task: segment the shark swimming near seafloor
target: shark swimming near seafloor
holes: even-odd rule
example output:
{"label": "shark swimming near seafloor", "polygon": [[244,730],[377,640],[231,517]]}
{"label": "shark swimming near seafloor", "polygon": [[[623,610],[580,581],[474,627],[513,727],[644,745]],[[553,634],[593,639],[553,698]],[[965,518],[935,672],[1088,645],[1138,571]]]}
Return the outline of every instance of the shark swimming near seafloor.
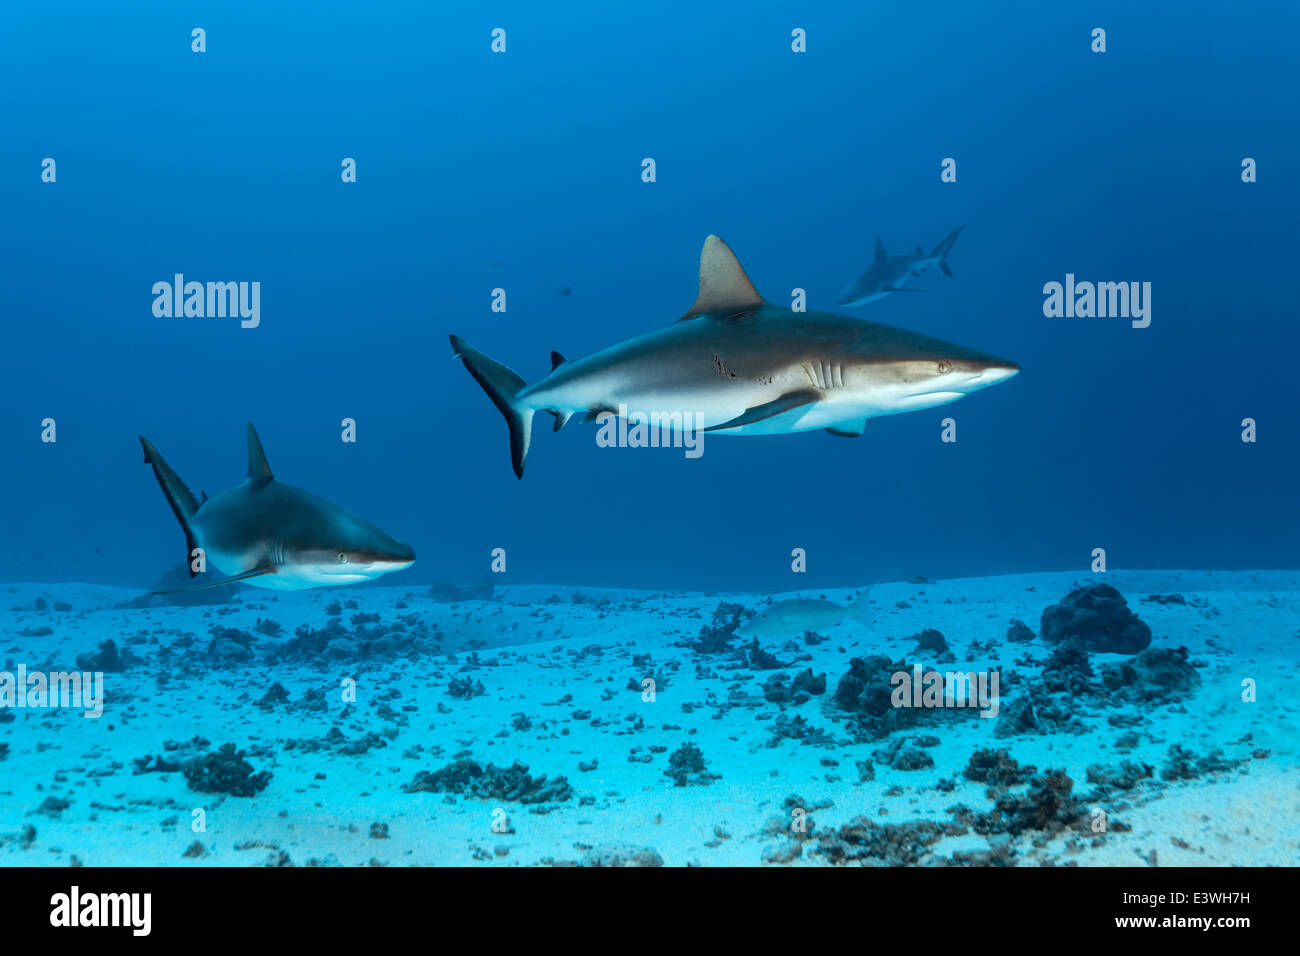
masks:
{"label": "shark swimming near seafloor", "polygon": [[798,598],[780,601],[763,609],[737,630],[742,637],[772,638],[828,629],[848,619],[858,620],[865,628],[870,625],[870,608],[868,598],[869,589],[862,592],[848,605],[841,605],[827,600]]}
{"label": "shark swimming near seafloor", "polygon": [[202,559],[227,577],[181,590],[214,587],[241,580],[255,587],[288,590],[356,583],[408,567],[415,561],[415,551],[370,522],[314,494],[274,479],[255,429],[250,422],[247,429],[249,468],[244,482],[200,502],[145,437],[139,437],[146,458],[185,534],[191,579],[201,573],[195,569],[196,549],[202,549]]}
{"label": "shark swimming near seafloor", "polygon": [[951,278],[952,273],[947,263],[947,256],[963,227],[957,227],[927,255],[919,245],[913,254],[887,255],[882,238],[876,237],[873,261],[862,274],[845,288],[836,300],[838,305],[851,307],[863,305],[897,292],[919,292],[924,290],[905,288],[905,282],[934,266]]}
{"label": "shark swimming near seafloor", "polygon": [[581,412],[587,422],[608,414],[654,414],[671,423],[689,416],[703,431],[726,435],[769,435],[820,429],[845,437],[861,435],[869,418],[938,406],[1009,379],[1020,370],[1013,362],[916,333],[843,315],[812,311],[798,312],[764,301],[725,241],[710,234],[700,256],[698,299],[692,309],[674,323],[571,362],[553,351],[551,373],[533,385],[453,334],[449,339],[453,350],[508,422],[513,470],[521,479],[537,411],[552,413],[557,431]]}

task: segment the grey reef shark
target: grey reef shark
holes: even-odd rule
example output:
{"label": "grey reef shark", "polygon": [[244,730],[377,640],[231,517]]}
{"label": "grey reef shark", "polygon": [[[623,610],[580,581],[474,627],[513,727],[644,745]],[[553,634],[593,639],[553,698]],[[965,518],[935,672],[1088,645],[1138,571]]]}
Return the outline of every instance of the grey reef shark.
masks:
{"label": "grey reef shark", "polygon": [[204,562],[227,577],[180,590],[210,588],[241,580],[253,586],[284,591],[361,582],[412,566],[416,556],[412,548],[392,537],[374,524],[314,494],[274,479],[256,431],[251,423],[247,426],[248,474],[242,483],[200,502],[146,438],[139,436],[145,457],[185,534],[191,579],[198,575],[196,549],[202,549]]}
{"label": "grey reef shark", "polygon": [[864,272],[840,293],[836,304],[843,306],[860,306],[897,292],[920,292],[924,290],[903,287],[907,281],[934,266],[951,278],[952,273],[945,260],[963,227],[957,227],[927,255],[919,245],[913,254],[892,256],[887,254],[882,239],[877,235],[875,242],[874,259]]}
{"label": "grey reef shark", "polygon": [[859,436],[869,418],[939,406],[1011,378],[1020,368],[1008,360],[909,331],[848,316],[813,311],[799,312],[764,301],[725,241],[711,234],[705,241],[700,260],[698,297],[694,307],[675,323],[570,362],[553,351],[551,372],[533,386],[456,335],[450,335],[452,349],[508,422],[514,474],[522,478],[536,411],[550,412],[557,432],[578,412],[590,422],[605,414],[654,414],[671,427],[679,427],[689,414],[703,431],[726,435],[772,435],[819,429],[841,436]]}

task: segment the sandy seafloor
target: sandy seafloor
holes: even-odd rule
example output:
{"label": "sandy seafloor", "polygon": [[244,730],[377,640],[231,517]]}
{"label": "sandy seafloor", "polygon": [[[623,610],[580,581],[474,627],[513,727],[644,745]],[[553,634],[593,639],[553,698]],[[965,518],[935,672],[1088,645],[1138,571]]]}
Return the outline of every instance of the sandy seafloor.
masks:
{"label": "sandy seafloor", "polygon": [[[1073,826],[982,834],[956,825],[938,839],[913,840],[899,829],[902,856],[887,848],[848,859],[868,864],[985,862],[1111,866],[1296,865],[1300,855],[1300,572],[1110,572],[1106,574],[1046,573],[873,586],[869,628],[852,619],[822,630],[826,642],[768,638],[762,646],[795,665],[775,672],[753,669],[729,654],[705,656],[688,647],[723,600],[756,608],[775,596],[499,585],[490,601],[439,602],[426,589],[374,586],[283,593],[245,588],[227,605],[120,609],[137,591],[92,585],[0,585],[2,669],[65,670],[109,637],[139,658],[123,672],[106,674],[106,713],[96,721],[65,709],[17,709],[0,726],[0,862],[11,865],[530,865],[627,859],[677,865],[829,865],[819,838],[863,816],[879,826],[953,820],[956,805],[987,813],[999,795],[962,774],[974,750],[1005,748],[1021,765],[1064,770],[1087,807],[1103,806],[1111,824],[1103,835]],[[1185,646],[1201,680],[1195,692],[1174,702],[1114,708],[1082,695],[1069,701],[1077,731],[994,735],[997,721],[966,717],[892,734],[891,739],[930,735],[931,767],[908,770],[873,761],[874,779],[861,780],[858,765],[892,740],[855,742],[833,695],[853,656],[935,663],[906,638],[930,627],[943,632],[962,669],[1001,665],[1004,712],[1052,649],[1039,637],[1022,645],[1005,640],[1013,617],[1038,632],[1041,613],[1078,583],[1112,584],[1153,632],[1152,648]],[[438,770],[460,756],[568,780],[571,798],[535,805],[457,794],[403,791],[419,771]],[[347,639],[312,659],[270,664],[264,659],[303,625],[322,628],[335,602],[356,602],[339,619],[350,630],[353,614],[379,614],[379,628],[402,617],[423,635],[423,651],[374,652],[363,660]],[[192,756],[230,741],[246,751],[252,768],[273,774],[265,789],[251,797],[195,793],[181,772],[136,772],[139,758]],[[808,668],[827,675],[827,691],[795,706],[765,700],[764,680]],[[1093,798],[1087,768],[1126,761],[1153,770],[1133,786]],[[715,779],[677,787],[666,773],[670,754],[689,741],[699,747]],[[1175,743],[1200,757],[1218,749],[1227,768],[1161,779]],[[831,741],[770,740],[781,715],[803,717]],[[252,634],[250,660],[236,661],[213,645],[213,626]],[[808,808],[812,833],[788,834],[789,805]],[[483,694],[460,698],[447,693],[452,678],[482,682]],[[638,684],[648,671],[667,679],[652,702],[644,702]],[[345,676],[357,680],[357,703],[347,707],[339,694]],[[163,745],[199,736],[210,745],[167,752]],[[798,592],[845,603],[856,591]],[[277,681],[289,700],[257,705]],[[1242,702],[1242,679],[1257,681],[1257,701]],[[1145,596],[1172,592],[1187,603],[1147,603]],[[193,808],[205,808],[206,832],[191,830]],[[265,618],[282,625],[278,637],[255,630]],[[326,693],[317,710],[304,703],[313,689]],[[1097,653],[1093,667],[1122,657]]]}

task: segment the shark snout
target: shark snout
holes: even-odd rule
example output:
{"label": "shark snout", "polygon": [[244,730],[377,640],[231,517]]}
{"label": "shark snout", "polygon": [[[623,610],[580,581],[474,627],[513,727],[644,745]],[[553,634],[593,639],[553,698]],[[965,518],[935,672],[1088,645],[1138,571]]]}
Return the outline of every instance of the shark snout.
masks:
{"label": "shark snout", "polygon": [[412,547],[402,542],[394,541],[391,545],[372,557],[371,564],[372,568],[383,573],[388,573],[405,569],[413,565],[416,559],[415,553]]}
{"label": "shark snout", "polygon": [[414,564],[416,557],[414,550],[408,545],[402,544],[401,548],[389,558],[388,563],[393,565],[393,570],[401,570],[409,567]]}
{"label": "shark snout", "polygon": [[999,362],[989,365],[978,372],[971,383],[976,387],[981,388],[998,384],[1008,380],[1020,372],[1020,367],[1012,362],[999,360]]}
{"label": "shark snout", "polygon": [[863,304],[876,295],[877,290],[871,286],[859,282],[855,282],[846,287],[839,295],[836,300],[836,305],[846,306]]}

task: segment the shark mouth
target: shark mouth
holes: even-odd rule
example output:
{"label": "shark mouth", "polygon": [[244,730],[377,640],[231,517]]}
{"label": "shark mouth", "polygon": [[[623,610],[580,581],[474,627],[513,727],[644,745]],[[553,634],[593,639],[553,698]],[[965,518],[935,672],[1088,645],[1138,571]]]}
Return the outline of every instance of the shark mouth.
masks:
{"label": "shark mouth", "polygon": [[900,400],[897,406],[898,410],[913,410],[927,408],[949,403],[965,397],[967,393],[962,391],[936,391],[910,396]]}
{"label": "shark mouth", "polygon": [[403,570],[410,567],[414,564],[414,559],[408,560],[375,561],[364,564],[355,563],[333,567],[323,567],[318,569],[321,574],[329,577],[350,578],[357,580],[365,580],[380,575]]}

